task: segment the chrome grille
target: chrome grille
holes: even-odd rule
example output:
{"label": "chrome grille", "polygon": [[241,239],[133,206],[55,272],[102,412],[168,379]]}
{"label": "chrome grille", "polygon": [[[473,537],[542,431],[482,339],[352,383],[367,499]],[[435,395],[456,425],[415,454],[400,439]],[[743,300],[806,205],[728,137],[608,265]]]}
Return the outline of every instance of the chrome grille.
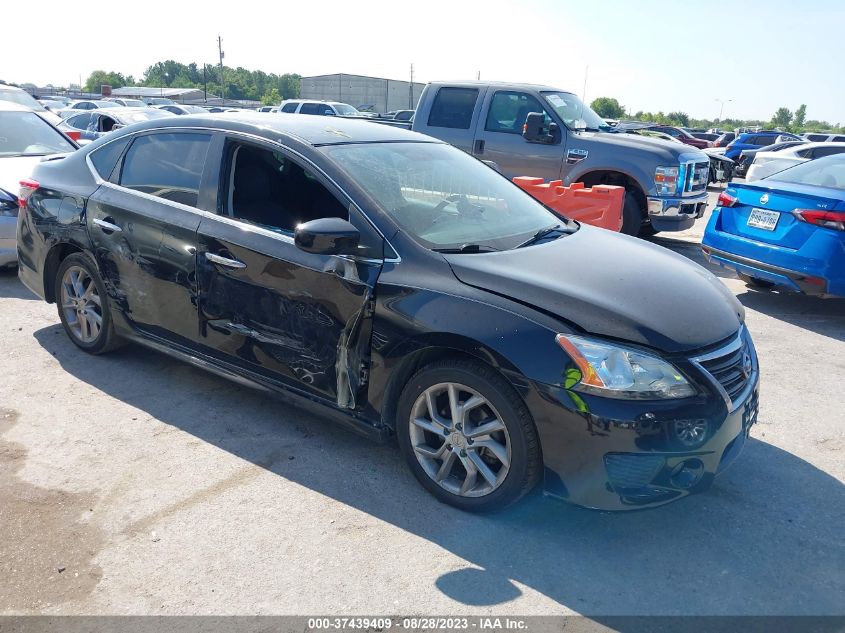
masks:
{"label": "chrome grille", "polygon": [[753,364],[753,356],[743,332],[738,335],[736,339],[722,349],[707,355],[693,359],[697,364],[711,375],[722,387],[730,399],[732,405],[745,390],[754,375],[756,370]]}
{"label": "chrome grille", "polygon": [[681,167],[683,174],[683,191],[686,193],[702,191],[706,189],[709,179],[709,171],[710,163],[709,162],[693,162],[683,163]]}

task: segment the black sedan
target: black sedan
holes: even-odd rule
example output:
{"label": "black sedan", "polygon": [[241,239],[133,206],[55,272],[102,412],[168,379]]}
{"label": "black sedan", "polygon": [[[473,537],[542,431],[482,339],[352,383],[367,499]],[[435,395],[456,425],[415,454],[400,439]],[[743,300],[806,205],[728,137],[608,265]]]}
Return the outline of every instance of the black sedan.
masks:
{"label": "black sedan", "polygon": [[415,476],[436,498],[467,510],[494,509],[514,502],[541,482],[546,492],[591,508],[628,509],[661,504],[701,490],[739,453],[757,413],[758,364],[740,304],[718,280],[702,268],[661,247],[557,217],[494,170],[454,147],[418,134],[365,121],[240,113],[174,117],[126,127],[59,161],[40,164],[21,192],[25,204],[18,221],[19,276],[30,289],[56,306],[67,335],[82,350],[97,355],[128,341],[146,345],[227,377],[285,395],[374,438],[396,441]]}

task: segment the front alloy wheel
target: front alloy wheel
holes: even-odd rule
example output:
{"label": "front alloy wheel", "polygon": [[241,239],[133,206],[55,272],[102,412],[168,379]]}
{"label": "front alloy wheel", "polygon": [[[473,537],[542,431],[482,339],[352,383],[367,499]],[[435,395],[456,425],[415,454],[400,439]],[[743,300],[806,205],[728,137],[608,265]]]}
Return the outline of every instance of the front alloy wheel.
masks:
{"label": "front alloy wheel", "polygon": [[414,475],[425,488],[441,501],[468,511],[500,510],[518,500],[536,485],[542,473],[542,459],[539,440],[531,415],[522,399],[504,377],[492,367],[473,360],[456,358],[438,361],[424,367],[415,373],[405,386],[398,401],[396,431],[399,447]]}
{"label": "front alloy wheel", "polygon": [[448,492],[459,496],[480,497],[489,494],[501,485],[508,473],[511,461],[510,438],[506,427],[494,407],[483,397],[469,387],[455,383],[439,383],[427,389],[416,399],[409,422],[409,431],[416,458],[429,477]]}

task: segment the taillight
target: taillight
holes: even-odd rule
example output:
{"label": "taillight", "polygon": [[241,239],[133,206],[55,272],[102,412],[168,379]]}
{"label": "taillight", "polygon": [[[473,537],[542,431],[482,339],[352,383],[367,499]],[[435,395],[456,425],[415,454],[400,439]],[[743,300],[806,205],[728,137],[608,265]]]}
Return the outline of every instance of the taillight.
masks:
{"label": "taillight", "polygon": [[66,131],[65,133],[68,137],[77,142],[81,139],[81,131]]}
{"label": "taillight", "polygon": [[827,228],[840,231],[845,231],[845,212],[824,211],[811,209],[795,209],[792,213],[797,219],[808,223]]}
{"label": "taillight", "polygon": [[20,180],[19,200],[19,204],[21,208],[25,207],[27,200],[41,185],[36,181],[27,179],[27,180]]}
{"label": "taillight", "polygon": [[737,197],[731,195],[724,191],[720,193],[718,199],[717,206],[726,207],[733,207],[738,201]]}

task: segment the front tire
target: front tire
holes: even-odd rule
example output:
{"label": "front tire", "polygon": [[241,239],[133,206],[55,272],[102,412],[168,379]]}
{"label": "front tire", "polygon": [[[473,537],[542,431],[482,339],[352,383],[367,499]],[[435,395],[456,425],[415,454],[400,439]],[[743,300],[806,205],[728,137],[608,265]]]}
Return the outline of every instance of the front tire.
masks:
{"label": "front tire", "polygon": [[640,232],[643,221],[643,211],[640,207],[636,199],[630,191],[626,191],[623,206],[623,220],[621,233],[633,236],[637,236]]}
{"label": "front tire", "polygon": [[520,499],[538,483],[542,469],[541,451],[534,423],[524,403],[508,382],[491,368],[478,362],[463,360],[444,360],[424,367],[413,376],[400,395],[397,411],[396,429],[400,449],[417,480],[439,500],[464,510],[478,512],[502,509]]}
{"label": "front tire", "polygon": [[92,260],[82,253],[73,253],[63,260],[58,269],[55,282],[57,307],[60,319],[68,336],[77,347],[91,354],[103,354],[122,344],[114,330],[105,287]]}

